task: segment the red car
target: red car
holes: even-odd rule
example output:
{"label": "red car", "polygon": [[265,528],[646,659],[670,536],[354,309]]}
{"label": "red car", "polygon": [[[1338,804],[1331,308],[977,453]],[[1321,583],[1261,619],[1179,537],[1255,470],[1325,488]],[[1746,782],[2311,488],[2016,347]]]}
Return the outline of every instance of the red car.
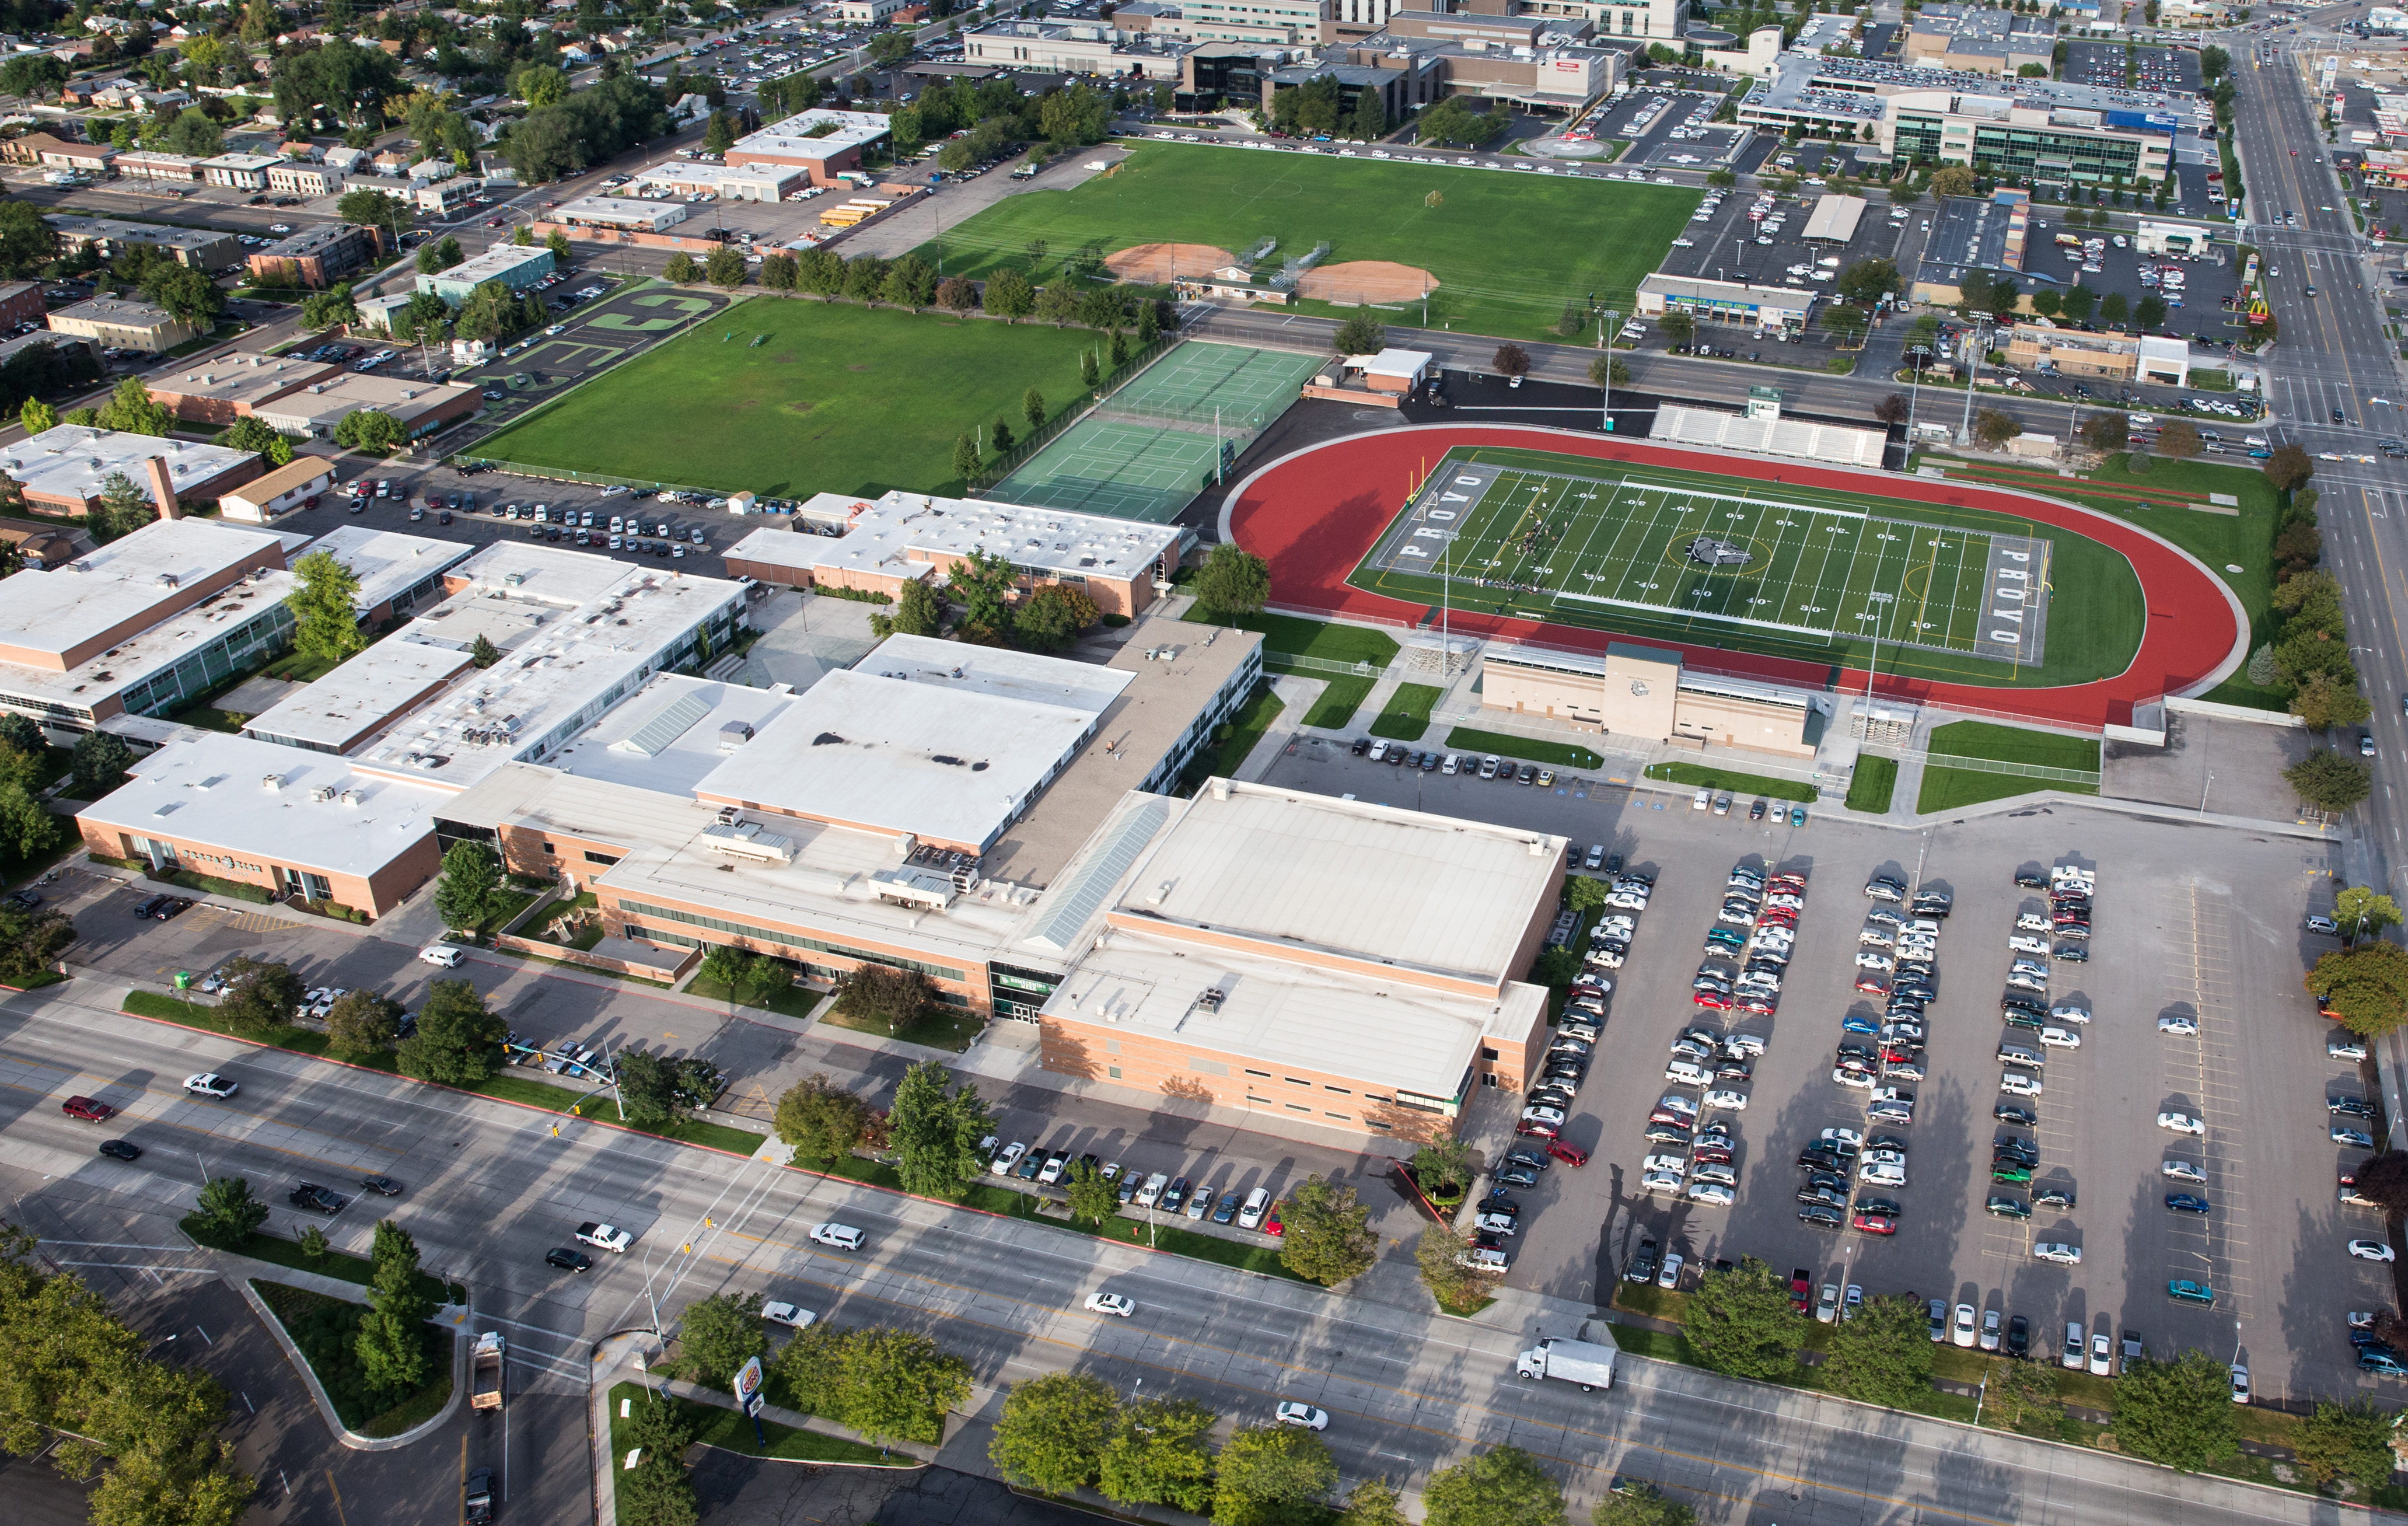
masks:
{"label": "red car", "polygon": [[1712,991],[1698,991],[1693,994],[1693,1002],[1698,1007],[1719,1011],[1728,1011],[1733,1004],[1729,997]]}
{"label": "red car", "polygon": [[1886,994],[1889,983],[1886,977],[1877,972],[1868,972],[1855,981],[1855,987],[1861,992],[1877,995]]}
{"label": "red car", "polygon": [[1893,1216],[1867,1213],[1859,1213],[1854,1216],[1854,1226],[1857,1231],[1872,1234],[1887,1236],[1897,1233],[1898,1220]]}
{"label": "red car", "polygon": [[1800,1314],[1806,1313],[1810,1305],[1812,1294],[1812,1276],[1806,1268],[1794,1269],[1790,1280],[1790,1295],[1794,1309]]}
{"label": "red car", "polygon": [[1521,1136],[1541,1138],[1553,1142],[1558,1139],[1560,1131],[1555,1125],[1535,1120],[1524,1120],[1517,1125],[1516,1133]]}
{"label": "red car", "polygon": [[115,1108],[98,1100],[75,1095],[63,1102],[63,1111],[66,1116],[87,1121],[104,1121],[114,1116]]}
{"label": "red car", "polygon": [[1283,1224],[1275,1206],[1263,1225],[1263,1232],[1271,1237],[1280,1237],[1283,1235]]}
{"label": "red car", "polygon": [[1588,1152],[1556,1139],[1551,1138],[1545,1147],[1547,1154],[1554,1159],[1577,1168],[1584,1165],[1588,1159]]}

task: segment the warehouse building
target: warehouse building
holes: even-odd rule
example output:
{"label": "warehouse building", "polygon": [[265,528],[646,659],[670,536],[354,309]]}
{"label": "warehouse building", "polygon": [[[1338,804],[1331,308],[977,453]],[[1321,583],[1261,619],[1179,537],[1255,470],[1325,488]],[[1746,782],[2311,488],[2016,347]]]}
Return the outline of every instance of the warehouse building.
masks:
{"label": "warehouse building", "polygon": [[548,221],[570,228],[589,228],[610,233],[657,233],[687,219],[689,209],[681,203],[598,195],[592,195],[570,201],[549,212]]}
{"label": "warehouse building", "polygon": [[1794,758],[1813,756],[1826,717],[1807,693],[1752,681],[1686,673],[1678,652],[1613,641],[1602,655],[1491,644],[1483,656],[1483,708],[1565,721],[1579,727],[1660,741],[1740,748]]}
{"label": "warehouse building", "polygon": [[1800,332],[1806,324],[1817,294],[1800,288],[1671,275],[1658,271],[1642,278],[1635,302],[1640,317],[1659,318],[1668,311],[1686,311],[1699,320],[1749,326],[1767,331]]}
{"label": "warehouse building", "polygon": [[164,464],[166,484],[178,500],[208,500],[258,476],[264,468],[256,453],[200,443],[63,424],[35,436],[0,445],[0,468],[22,487],[26,507],[37,513],[80,515],[92,512],[110,474],[120,473],[158,496],[150,465],[155,458]]}
{"label": "warehouse building", "polygon": [[1154,600],[1157,582],[1168,583],[1191,535],[1179,526],[989,502],[934,497],[897,490],[873,501],[835,494],[815,494],[787,525],[753,531],[727,551],[728,572],[788,586],[836,588],[896,597],[909,582],[939,583],[972,551],[1003,555],[1013,562],[1023,592],[1052,583],[1077,588],[1094,600],[1099,613],[1134,617]]}
{"label": "warehouse building", "polygon": [[809,170],[800,166],[763,162],[740,166],[673,162],[639,173],[632,183],[638,191],[655,189],[679,196],[700,195],[720,199],[774,203],[812,183]]}
{"label": "warehouse building", "polygon": [[372,409],[395,418],[411,439],[432,434],[477,412],[481,405],[478,387],[466,383],[431,382],[351,371],[339,373],[287,392],[252,409],[253,415],[275,428],[294,436],[331,439],[343,419],[354,411]]}
{"label": "warehouse building", "polygon": [[258,407],[305,386],[340,375],[342,367],[301,358],[237,351],[187,365],[185,368],[162,372],[146,379],[151,396],[185,420],[205,425],[227,425],[253,413]]}
{"label": "warehouse building", "polygon": [[552,274],[556,264],[549,248],[541,244],[522,246],[502,242],[465,260],[462,264],[440,272],[417,274],[415,290],[436,295],[455,310],[466,301],[481,284],[495,281],[514,294],[524,292]]}
{"label": "warehouse building", "polygon": [[112,260],[137,244],[165,252],[180,264],[211,274],[240,262],[241,247],[236,235],[208,229],[129,222],[122,220],[51,213],[43,218],[59,235],[64,252],[74,254],[91,246],[105,259]]}
{"label": "warehouse building", "polygon": [[889,120],[882,113],[812,109],[776,122],[738,139],[723,157],[729,168],[752,166],[785,166],[806,170],[815,185],[833,186],[842,173],[859,170],[863,151],[889,136]]}
{"label": "warehouse building", "polygon": [[158,354],[198,336],[198,330],[161,307],[138,298],[96,296],[47,313],[47,325],[53,331],[102,346]]}

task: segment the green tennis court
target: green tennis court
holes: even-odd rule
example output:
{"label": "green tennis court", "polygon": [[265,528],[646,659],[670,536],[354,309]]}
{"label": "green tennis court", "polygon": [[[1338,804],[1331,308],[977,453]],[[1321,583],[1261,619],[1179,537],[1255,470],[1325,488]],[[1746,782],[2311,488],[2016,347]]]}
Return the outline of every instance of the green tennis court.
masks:
{"label": "green tennis court", "polygon": [[1158,523],[1169,522],[1244,445],[1291,405],[1325,356],[1193,341],[1179,345],[1105,399],[1100,406],[987,491],[991,499]]}

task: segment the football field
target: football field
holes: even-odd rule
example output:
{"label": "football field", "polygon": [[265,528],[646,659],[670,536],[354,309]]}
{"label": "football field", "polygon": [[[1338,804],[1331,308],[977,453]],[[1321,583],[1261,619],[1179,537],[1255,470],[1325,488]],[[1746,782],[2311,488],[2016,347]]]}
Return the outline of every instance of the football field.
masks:
{"label": "football field", "polygon": [[1516,453],[1466,452],[1440,461],[1364,560],[1353,582],[1369,590],[1570,624],[1839,660],[1875,643],[2037,668],[2044,659],[2053,542],[2002,519],[1987,525],[1904,517],[1904,503],[1732,478]]}

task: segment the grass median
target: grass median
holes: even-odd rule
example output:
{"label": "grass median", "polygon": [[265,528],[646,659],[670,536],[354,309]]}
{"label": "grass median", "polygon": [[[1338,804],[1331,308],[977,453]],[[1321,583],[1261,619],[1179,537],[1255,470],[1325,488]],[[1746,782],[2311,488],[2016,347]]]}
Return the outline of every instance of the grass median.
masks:
{"label": "grass median", "polygon": [[1493,755],[1555,768],[1596,770],[1605,767],[1602,756],[1577,745],[1539,741],[1519,736],[1464,727],[1451,728],[1444,743],[1449,750],[1481,756]]}
{"label": "grass median", "polygon": [[623,1468],[631,1444],[622,1436],[627,1420],[620,1412],[648,1404],[665,1404],[674,1406],[696,1443],[748,1457],[796,1462],[834,1463],[910,1469],[923,1465],[910,1456],[899,1457],[863,1443],[764,1420],[760,1429],[767,1447],[756,1442],[752,1424],[738,1410],[660,1392],[637,1382],[615,1383],[609,1395],[613,1467]]}
{"label": "grass median", "polygon": [[271,1309],[316,1376],[344,1427],[357,1434],[379,1438],[398,1435],[435,1418],[452,1398],[453,1333],[431,1322],[420,1325],[426,1376],[418,1387],[400,1396],[368,1389],[355,1347],[366,1305],[264,1279],[251,1279],[251,1285]]}
{"label": "grass median", "polygon": [[1847,809],[1876,814],[1885,813],[1890,808],[1899,767],[1895,759],[1860,756],[1844,801]]}
{"label": "grass median", "polygon": [[[240,1032],[219,1017],[215,1008],[156,993],[136,990],[126,993],[122,1008],[130,1015],[173,1022],[247,1042],[400,1075],[389,1054],[360,1058],[333,1056],[326,1033],[289,1025],[258,1032]],[[607,1091],[585,1091],[520,1077],[506,1069],[481,1084],[454,1089],[562,1113],[575,1112],[583,1117],[616,1123],[615,1109]],[[763,1134],[688,1117],[658,1128],[622,1127],[665,1139],[730,1151],[750,1157],[767,1137]]]}
{"label": "grass median", "polygon": [[1400,684],[1369,727],[1373,735],[1388,739],[1418,742],[1429,727],[1431,712],[1445,691],[1434,685]]}
{"label": "grass median", "polygon": [[1819,799],[1819,793],[1813,785],[1789,780],[1683,763],[1657,763],[1645,768],[1645,777],[1741,796],[1757,796],[1810,804]]}

